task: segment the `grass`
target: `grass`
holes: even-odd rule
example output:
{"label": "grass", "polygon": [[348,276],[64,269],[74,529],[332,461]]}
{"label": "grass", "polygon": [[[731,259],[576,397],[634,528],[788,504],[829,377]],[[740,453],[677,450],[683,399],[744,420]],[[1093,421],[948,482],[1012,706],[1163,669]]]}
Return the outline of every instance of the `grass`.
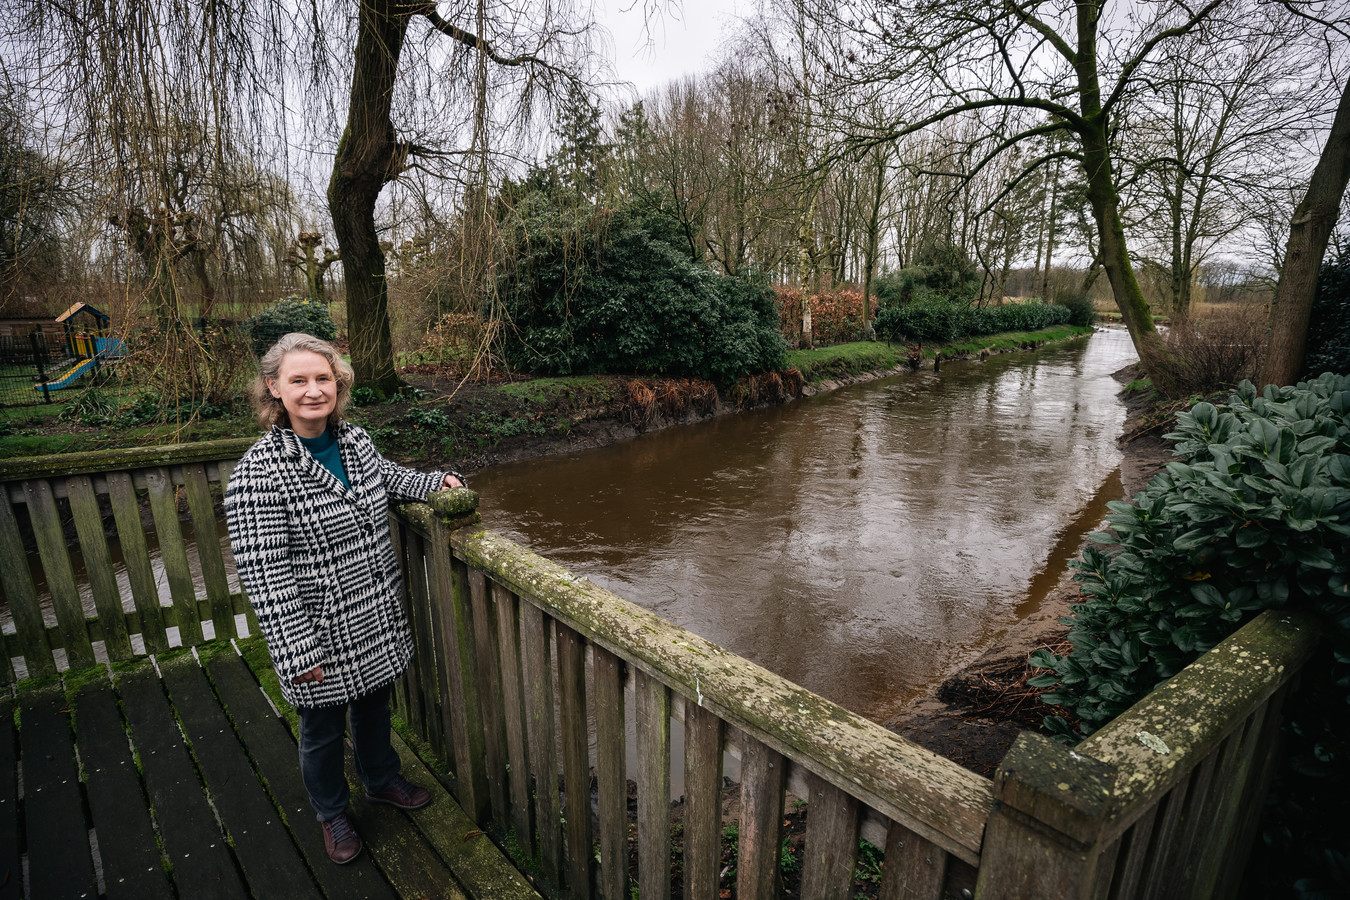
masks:
{"label": "grass", "polygon": [[1027,345],[1058,341],[1092,333],[1093,329],[1089,326],[1060,325],[1029,332],[1014,332],[976,337],[960,343],[951,344],[936,348],[924,348],[923,354],[926,359],[940,354],[945,357],[976,353],[986,349],[1004,351],[1021,349]]}
{"label": "grass", "polygon": [[592,399],[601,403],[611,399],[611,390],[601,379],[590,376],[533,378],[527,381],[507,383],[497,386],[496,390],[503,396],[524,404],[543,404],[555,399]]}
{"label": "grass", "polygon": [[854,342],[808,350],[792,350],[787,353],[787,366],[799,369],[807,383],[816,383],[834,377],[892,368],[905,361],[907,354],[904,347],[880,342]]}
{"label": "grass", "polygon": [[[794,350],[787,353],[788,366],[798,368],[808,384],[817,384],[827,379],[893,368],[907,361],[912,353],[907,345],[878,342],[849,343],[809,350]],[[1000,351],[1023,349],[1026,345],[1057,341],[1092,333],[1092,327],[1063,325],[1030,332],[1017,332],[983,336],[948,345],[923,347],[921,351],[923,358],[946,357],[976,354],[985,349]]]}

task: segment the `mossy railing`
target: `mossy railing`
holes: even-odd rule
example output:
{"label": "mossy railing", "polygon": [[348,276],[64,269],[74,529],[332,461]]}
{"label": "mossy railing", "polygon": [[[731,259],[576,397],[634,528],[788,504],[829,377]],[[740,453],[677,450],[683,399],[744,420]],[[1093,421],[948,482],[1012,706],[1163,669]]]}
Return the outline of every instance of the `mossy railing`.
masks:
{"label": "mossy railing", "polygon": [[[449,768],[461,806],[483,829],[518,844],[546,885],[582,897],[629,900],[629,833],[635,834],[640,896],[671,896],[671,765],[679,766],[674,730],[684,728],[681,876],[687,899],[719,896],[725,800],[739,794],[736,897],[757,900],[780,896],[784,805],[789,794],[809,803],[799,897],[850,898],[860,837],[885,850],[879,884],[882,899],[1223,897],[1235,895],[1277,742],[1280,702],[1317,641],[1310,619],[1265,613],[1073,750],[1028,733],[1019,737],[991,782],[686,631],[481,527],[474,493],[458,489],[395,508],[392,516],[418,652],[397,693],[401,714]],[[222,591],[224,567],[200,552],[206,597],[195,597],[181,548],[180,505],[199,533],[206,533],[215,494],[248,441],[0,463],[0,577],[18,632],[5,635],[3,676],[14,678],[13,656],[35,675],[55,669],[54,649],[64,649],[72,665],[92,660],[92,643],[102,642],[112,660],[134,652],[129,636],[139,634],[149,653],[167,646],[166,626],[177,624],[186,644],[200,640],[206,620],[226,634],[246,601]],[[140,551],[127,553],[144,518],[157,531],[174,605],[162,606]],[[134,612],[116,598],[103,534],[113,526],[124,545]],[[48,625],[37,610],[26,547],[50,584],[57,625]],[[99,615],[83,614],[68,546],[81,549]],[[724,787],[723,758],[739,757],[739,786]],[[636,790],[636,814],[629,812],[630,783]]]}

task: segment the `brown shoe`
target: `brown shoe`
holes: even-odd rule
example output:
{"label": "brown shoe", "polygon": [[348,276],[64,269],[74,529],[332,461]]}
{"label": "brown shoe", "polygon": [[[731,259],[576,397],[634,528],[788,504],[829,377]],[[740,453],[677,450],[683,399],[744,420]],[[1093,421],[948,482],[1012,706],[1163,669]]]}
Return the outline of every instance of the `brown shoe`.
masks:
{"label": "brown shoe", "polygon": [[378,791],[366,791],[366,798],[374,802],[389,804],[405,810],[415,810],[428,804],[432,799],[429,791],[408,781],[400,775],[396,775],[389,785]]}
{"label": "brown shoe", "polygon": [[363,848],[363,844],[347,812],[343,812],[332,819],[321,823],[324,834],[325,849],[332,861],[338,864],[346,864],[360,854]]}

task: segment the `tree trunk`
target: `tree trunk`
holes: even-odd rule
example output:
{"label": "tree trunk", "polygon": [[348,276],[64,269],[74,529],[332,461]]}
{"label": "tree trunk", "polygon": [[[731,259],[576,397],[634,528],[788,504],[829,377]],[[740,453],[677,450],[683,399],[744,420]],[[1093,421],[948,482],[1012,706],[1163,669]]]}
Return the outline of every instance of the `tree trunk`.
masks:
{"label": "tree trunk", "polygon": [[1143,295],[1129,254],[1120,213],[1120,200],[1115,183],[1109,143],[1109,118],[1102,105],[1096,48],[1096,32],[1100,5],[1093,3],[1080,3],[1077,7],[1077,53],[1074,63],[1078,79],[1078,89],[1082,119],[1079,134],[1082,146],[1082,164],[1087,183],[1087,195],[1100,236],[1099,257],[1143,368],[1157,390],[1170,396],[1178,387],[1175,361],[1153,322],[1151,309]]}
{"label": "tree trunk", "polygon": [[862,308],[862,325],[863,337],[866,341],[875,339],[871,301],[871,294],[879,249],[880,229],[880,211],[884,195],[886,158],[878,148],[873,196],[866,231],[866,244],[863,260]]}
{"label": "tree trunk", "polygon": [[381,189],[398,174],[404,161],[395,137],[391,116],[392,95],[399,57],[413,7],[396,0],[363,0],[361,5],[347,125],[338,146],[328,192],[328,202],[346,278],[349,348],[357,383],[390,394],[398,389],[392,350],[384,253],[377,238],[374,210]]}
{"label": "tree trunk", "polygon": [[1129,254],[1119,210],[1119,197],[1115,188],[1106,140],[1106,129],[1101,127],[1098,135],[1084,136],[1084,169],[1088,184],[1088,196],[1100,237],[1100,258],[1118,306],[1144,370],[1158,390],[1167,396],[1176,388],[1175,366],[1171,354],[1153,323],[1152,312],[1139,284]]}
{"label": "tree trunk", "polygon": [[1309,321],[1320,268],[1350,176],[1350,81],[1346,82],[1327,142],[1312,175],[1307,192],[1293,213],[1283,267],[1281,271],[1269,320],[1269,343],[1260,373],[1261,384],[1289,385],[1297,380],[1304,366]]}
{"label": "tree trunk", "polygon": [[1053,254],[1055,248],[1056,226],[1058,212],[1058,198],[1060,186],[1060,163],[1056,160],[1052,176],[1053,180],[1047,229],[1045,259],[1045,269],[1040,293],[1043,299],[1048,302],[1051,298],[1051,270]]}

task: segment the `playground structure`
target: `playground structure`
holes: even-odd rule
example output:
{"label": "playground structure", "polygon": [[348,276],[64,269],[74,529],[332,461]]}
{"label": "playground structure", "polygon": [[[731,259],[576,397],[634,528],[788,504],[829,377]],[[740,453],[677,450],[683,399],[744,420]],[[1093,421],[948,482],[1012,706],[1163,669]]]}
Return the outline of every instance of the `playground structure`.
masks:
{"label": "playground structure", "polygon": [[[57,377],[34,385],[41,392],[64,389],[75,384],[86,375],[91,374],[100,364],[123,357],[126,351],[123,340],[110,336],[110,317],[87,303],[79,301],[55,319],[63,327],[68,357],[58,365],[63,369]],[[82,321],[81,316],[88,317]]]}

